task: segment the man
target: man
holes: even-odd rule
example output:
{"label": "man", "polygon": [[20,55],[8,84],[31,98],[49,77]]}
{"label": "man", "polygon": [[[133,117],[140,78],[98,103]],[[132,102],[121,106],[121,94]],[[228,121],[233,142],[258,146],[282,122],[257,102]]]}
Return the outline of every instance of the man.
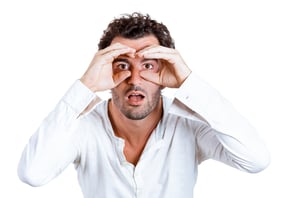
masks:
{"label": "man", "polygon": [[[85,198],[108,197],[131,197],[160,198],[193,197],[193,191],[197,176],[197,166],[206,159],[213,159],[247,172],[259,172],[269,165],[269,155],[263,143],[259,139],[253,127],[240,115],[233,108],[219,93],[193,73],[175,49],[173,40],[166,26],[152,19],[147,15],[134,13],[113,20],[104,32],[99,44],[99,49],[88,68],[81,78],[75,82],[31,138],[23,153],[19,164],[18,173],[21,180],[33,186],[40,186],[45,184],[61,173],[69,164],[74,163],[78,175],[78,179]],[[170,99],[161,95],[161,90],[166,87],[177,88],[175,99]],[[97,93],[104,90],[111,90],[111,98],[107,101],[102,101],[97,97]]]}

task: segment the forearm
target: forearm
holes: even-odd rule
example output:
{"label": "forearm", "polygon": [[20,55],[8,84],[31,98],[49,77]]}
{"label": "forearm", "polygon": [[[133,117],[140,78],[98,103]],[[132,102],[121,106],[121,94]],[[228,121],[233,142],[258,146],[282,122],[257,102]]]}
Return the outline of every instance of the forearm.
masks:
{"label": "forearm", "polygon": [[77,141],[79,135],[76,130],[81,113],[86,109],[88,105],[96,96],[87,89],[78,81],[67,91],[65,95],[56,106],[54,110],[45,118],[36,132],[30,139],[23,152],[18,167],[18,173],[21,180],[33,186],[39,186],[45,184],[56,176],[73,161],[74,161],[78,154]]}
{"label": "forearm", "polygon": [[227,153],[232,157],[232,161],[238,165],[242,166],[242,168],[249,172],[257,172],[265,168],[269,162],[269,154],[264,144],[260,139],[254,127],[239,113],[235,109],[221,94],[197,76],[192,73],[176,93],[176,99],[186,106],[188,108],[196,112],[200,118],[204,118],[204,121],[208,123],[213,130],[210,130],[219,141],[215,144],[220,143]]}

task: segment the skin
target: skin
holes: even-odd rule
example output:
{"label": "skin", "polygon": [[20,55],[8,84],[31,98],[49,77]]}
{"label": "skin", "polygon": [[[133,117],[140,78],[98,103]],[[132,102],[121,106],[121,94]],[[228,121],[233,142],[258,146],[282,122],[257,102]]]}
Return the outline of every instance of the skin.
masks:
{"label": "skin", "polygon": [[120,37],[115,37],[110,46],[96,53],[87,70],[80,79],[82,83],[94,92],[111,89],[112,97],[110,101],[108,110],[110,119],[115,135],[125,140],[124,154],[128,162],[136,165],[150,135],[162,117],[162,108],[161,89],[165,87],[177,88],[181,85],[191,72],[177,51],[173,49],[160,46],[156,36],[150,35],[137,39],[128,39]]}

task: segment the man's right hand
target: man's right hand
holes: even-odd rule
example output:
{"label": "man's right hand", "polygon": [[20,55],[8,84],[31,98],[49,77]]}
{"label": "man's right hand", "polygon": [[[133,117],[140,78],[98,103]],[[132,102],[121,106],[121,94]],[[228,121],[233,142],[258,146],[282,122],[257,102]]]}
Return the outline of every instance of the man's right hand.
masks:
{"label": "man's right hand", "polygon": [[134,57],[135,49],[126,46],[119,43],[116,43],[104,49],[98,51],[95,55],[86,71],[80,79],[81,82],[94,92],[107,90],[111,89],[115,87],[131,75],[130,71],[126,71],[120,72],[114,75],[112,69],[112,64],[115,58],[119,56],[124,54],[130,57]]}

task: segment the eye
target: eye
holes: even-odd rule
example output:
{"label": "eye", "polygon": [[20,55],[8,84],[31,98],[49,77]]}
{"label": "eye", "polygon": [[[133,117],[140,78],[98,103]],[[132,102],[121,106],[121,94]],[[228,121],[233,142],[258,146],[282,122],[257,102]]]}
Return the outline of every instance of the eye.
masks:
{"label": "eye", "polygon": [[114,64],[114,68],[117,70],[128,70],[129,68],[129,64],[124,62],[119,63],[121,62]]}
{"label": "eye", "polygon": [[154,69],[154,65],[150,63],[145,63],[143,66],[144,69],[149,70],[153,70]]}
{"label": "eye", "polygon": [[159,62],[157,60],[151,59],[153,60],[148,60],[142,63],[142,70],[145,70],[153,72],[158,72],[159,68]]}

